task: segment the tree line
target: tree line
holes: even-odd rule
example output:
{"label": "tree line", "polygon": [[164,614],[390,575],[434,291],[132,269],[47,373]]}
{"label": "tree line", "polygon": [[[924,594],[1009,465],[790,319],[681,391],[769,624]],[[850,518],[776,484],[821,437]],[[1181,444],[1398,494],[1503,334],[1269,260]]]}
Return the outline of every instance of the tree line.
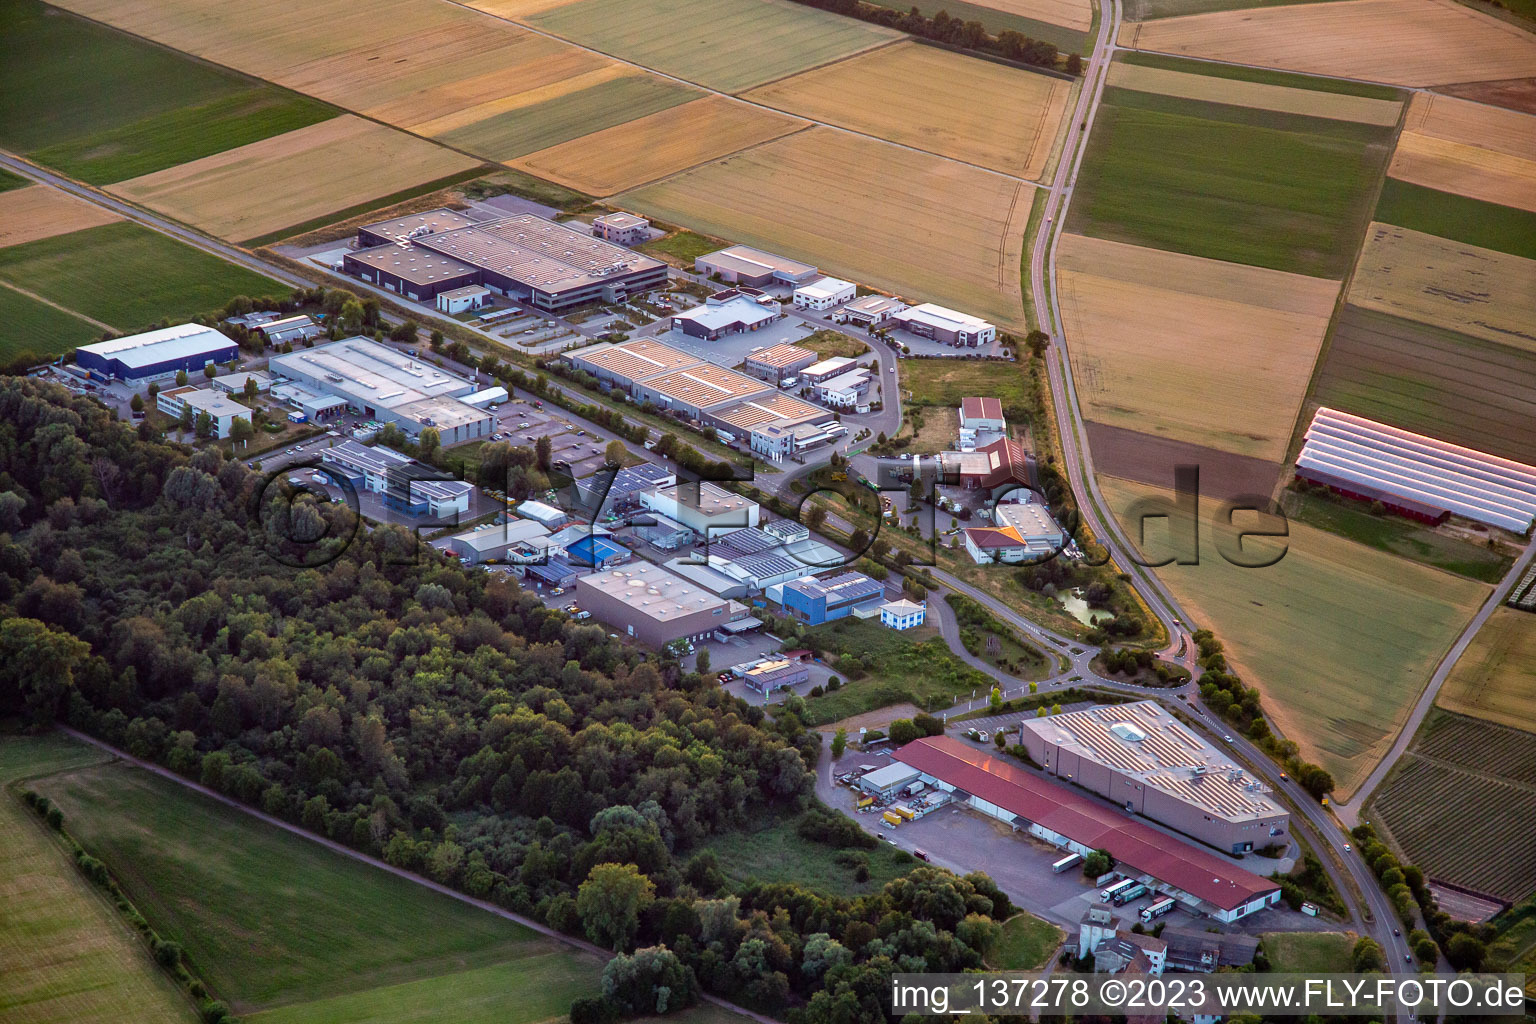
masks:
{"label": "tree line", "polygon": [[[861,0],[796,0],[800,3],[903,31],[915,36],[1036,66],[1055,68],[1059,52],[1055,44],[1030,37],[1012,29],[1003,29],[992,35],[981,22],[953,17],[943,8],[931,16],[925,14],[915,5],[904,11]],[[1073,52],[1067,56],[1066,71],[1074,76],[1082,73],[1081,56]]]}
{"label": "tree line", "polygon": [[[286,496],[226,453],[167,444],[143,423],[134,430],[94,400],[40,380],[0,378],[0,716],[22,716],[41,727],[57,719],[302,827],[626,954],[604,977],[605,1006],[573,1007],[577,1019],[676,1009],[704,990],[807,1024],[882,1020],[891,970],[949,971],[975,967],[1011,906],[988,878],[923,867],[857,898],[789,884],[731,883],[708,848],[711,838],[748,827],[767,816],[814,810],[812,770],[821,741],[793,711],[772,718],[669,659],[612,641],[602,627],[578,623],[503,576],[462,569],[400,528],[386,525],[343,541],[297,542],[343,526],[344,510],[306,495]],[[857,845],[845,828],[824,830],[829,847]],[[297,557],[317,547],[332,560],[313,564]]]}

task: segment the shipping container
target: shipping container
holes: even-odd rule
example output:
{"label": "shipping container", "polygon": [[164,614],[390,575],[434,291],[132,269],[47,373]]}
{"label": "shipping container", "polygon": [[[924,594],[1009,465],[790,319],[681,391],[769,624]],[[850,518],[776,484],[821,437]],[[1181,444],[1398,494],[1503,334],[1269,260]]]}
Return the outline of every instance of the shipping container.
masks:
{"label": "shipping container", "polygon": [[894,827],[900,824],[904,819],[899,815],[891,811],[884,811],[882,817]]}

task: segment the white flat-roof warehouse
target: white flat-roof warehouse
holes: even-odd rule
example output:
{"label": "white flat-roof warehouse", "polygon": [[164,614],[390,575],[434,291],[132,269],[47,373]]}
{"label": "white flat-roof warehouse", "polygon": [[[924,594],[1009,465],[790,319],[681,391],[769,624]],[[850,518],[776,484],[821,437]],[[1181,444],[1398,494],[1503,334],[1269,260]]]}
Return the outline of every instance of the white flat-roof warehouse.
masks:
{"label": "white flat-roof warehouse", "polygon": [[443,444],[448,445],[491,434],[494,420],[490,414],[459,400],[477,390],[472,382],[360,336],[270,359],[270,369],[328,395],[340,396],[366,416],[395,423],[413,437],[429,426],[436,428]]}
{"label": "white flat-roof warehouse", "polygon": [[1453,514],[1522,534],[1529,532],[1536,517],[1536,468],[1357,416],[1323,407],[1317,410],[1296,463],[1296,475],[1355,497],[1381,501],[1399,512],[1422,520],[1437,521]]}
{"label": "white flat-roof warehouse", "polygon": [[741,617],[746,611],[744,606],[717,596],[700,586],[651,563],[641,561],[632,563],[622,568],[580,575],[576,581],[577,603],[600,620],[624,629],[627,634],[656,647],[681,639],[702,640],[729,621]]}
{"label": "white flat-roof warehouse", "polygon": [[195,324],[184,324],[81,346],[76,349],[76,364],[95,375],[128,380],[140,380],[171,375],[178,371],[201,372],[208,363],[222,363],[235,359],[239,352],[237,342],[212,328]]}

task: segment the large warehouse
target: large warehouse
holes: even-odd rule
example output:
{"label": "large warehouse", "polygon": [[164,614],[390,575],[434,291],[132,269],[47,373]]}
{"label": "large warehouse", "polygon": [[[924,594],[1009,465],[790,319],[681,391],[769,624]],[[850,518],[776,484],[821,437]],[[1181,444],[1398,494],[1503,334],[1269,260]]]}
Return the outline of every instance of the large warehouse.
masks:
{"label": "large warehouse", "polygon": [[708,538],[722,532],[758,526],[761,510],[757,503],[708,481],[702,481],[695,484],[684,482],[665,487],[650,488],[637,492],[636,498],[643,507],[689,528],[699,536]]}
{"label": "large warehouse", "polygon": [[270,359],[269,369],[321,393],[342,398],[366,417],[394,423],[414,438],[427,426],[437,428],[442,444],[449,445],[492,434],[494,416],[459,399],[476,392],[476,386],[467,380],[365,338],[356,337]]}
{"label": "large warehouse", "polygon": [[436,479],[442,473],[385,446],[367,446],[353,440],[348,440],[321,452],[323,462],[348,479],[352,485],[379,494],[387,507],[412,514],[439,518],[467,513],[474,487],[465,481]]}
{"label": "large warehouse", "polygon": [[343,256],[343,270],[419,301],[431,301],[439,292],[479,284],[513,299],[552,313],[595,302],[622,302],[635,294],[665,286],[667,269],[663,262],[529,213],[479,223],[450,210],[436,210],[361,227],[357,236],[359,249]]}
{"label": "large warehouse", "polygon": [[1402,515],[1436,523],[1453,514],[1525,535],[1536,518],[1536,468],[1325,407],[1317,410],[1296,463],[1296,476],[1355,498],[1380,502]]}
{"label": "large warehouse", "polygon": [[1032,760],[1054,775],[1068,780],[1137,813],[1224,851],[1239,855],[1276,843],[1287,844],[1289,815],[1269,794],[1268,788],[1236,766],[1228,755],[1210,745],[1151,700],[1121,705],[1095,707],[1042,719],[1024,718],[1022,741]]}
{"label": "large warehouse", "polygon": [[225,363],[238,357],[237,343],[213,328],[193,324],[185,324],[82,346],[76,350],[76,364],[93,377],[137,381],[173,375],[177,372],[201,373],[208,363]]}
{"label": "large warehouse", "polygon": [[618,569],[587,573],[576,578],[576,603],[598,619],[653,647],[661,647],[674,640],[702,641],[726,623],[744,617],[748,610],[738,603],[718,597],[699,586],[649,562],[638,561]]}
{"label": "large warehouse", "polygon": [[784,317],[779,301],[760,293],[750,294],[734,289],[730,289],[707,296],[706,302],[671,316],[671,328],[689,336],[710,340],[716,340],[727,335],[757,330]]}
{"label": "large warehouse", "polygon": [[702,364],[702,359],[650,339],[637,339],[619,343],[606,343],[585,347],[569,353],[564,357],[576,368],[591,373],[601,381],[631,391],[640,382],[662,374]]}
{"label": "large warehouse", "polygon": [[697,257],[695,261],[695,271],[701,274],[717,276],[726,283],[760,287],[777,284],[797,285],[819,276],[816,267],[749,247],[744,245],[734,245],[716,252]]}
{"label": "large warehouse", "polygon": [[917,771],[919,779],[963,799],[971,807],[1056,846],[1085,856],[1097,849],[1107,849],[1123,874],[1140,876],[1152,886],[1189,907],[1224,922],[1234,921],[1280,902],[1281,891],[1275,883],[1236,866],[1212,852],[1182,842],[1157,829],[1063,785],[1039,778],[1008,761],[948,735],[919,739],[898,749],[894,761]]}
{"label": "large warehouse", "polygon": [[996,338],[996,326],[979,318],[931,303],[924,303],[893,313],[890,318],[894,325],[917,336],[956,346],[973,347],[989,343]]}

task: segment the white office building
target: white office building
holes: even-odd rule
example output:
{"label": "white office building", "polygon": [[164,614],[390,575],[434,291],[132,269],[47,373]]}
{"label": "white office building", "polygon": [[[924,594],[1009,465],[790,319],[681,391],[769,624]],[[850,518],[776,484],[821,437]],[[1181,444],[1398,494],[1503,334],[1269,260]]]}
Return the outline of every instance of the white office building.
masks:
{"label": "white office building", "polygon": [[855,283],[824,276],[798,286],[793,293],[793,303],[796,308],[820,311],[829,309],[847,302],[855,297],[857,290]]}

